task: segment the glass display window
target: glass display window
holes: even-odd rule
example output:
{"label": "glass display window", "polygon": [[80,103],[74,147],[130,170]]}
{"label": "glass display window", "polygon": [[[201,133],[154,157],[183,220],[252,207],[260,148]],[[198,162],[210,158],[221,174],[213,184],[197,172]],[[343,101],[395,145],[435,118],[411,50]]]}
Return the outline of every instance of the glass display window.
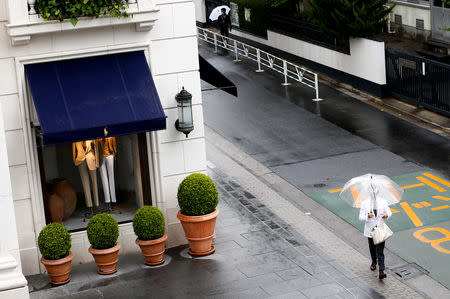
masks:
{"label": "glass display window", "polygon": [[109,213],[120,223],[131,222],[137,209],[144,205],[151,205],[151,198],[146,133],[109,137],[93,140],[89,140],[53,146],[42,146],[42,140],[37,133],[38,154],[45,213],[47,223],[60,222],[71,232],[85,229],[90,218],[94,215],[100,213]]}

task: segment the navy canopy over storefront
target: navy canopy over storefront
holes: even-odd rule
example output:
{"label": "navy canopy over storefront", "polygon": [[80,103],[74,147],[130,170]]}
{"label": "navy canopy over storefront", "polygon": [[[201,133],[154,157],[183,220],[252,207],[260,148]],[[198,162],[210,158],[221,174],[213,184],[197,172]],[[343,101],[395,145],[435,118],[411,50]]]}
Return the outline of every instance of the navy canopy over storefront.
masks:
{"label": "navy canopy over storefront", "polygon": [[226,92],[236,97],[238,96],[237,89],[234,83],[232,82],[213,66],[205,59],[199,55],[200,78],[205,81],[219,89],[221,89]]}
{"label": "navy canopy over storefront", "polygon": [[115,136],[166,129],[166,118],[155,87],[144,53],[141,51],[45,63],[26,65],[25,69],[41,127],[45,146],[99,138],[106,136]]}

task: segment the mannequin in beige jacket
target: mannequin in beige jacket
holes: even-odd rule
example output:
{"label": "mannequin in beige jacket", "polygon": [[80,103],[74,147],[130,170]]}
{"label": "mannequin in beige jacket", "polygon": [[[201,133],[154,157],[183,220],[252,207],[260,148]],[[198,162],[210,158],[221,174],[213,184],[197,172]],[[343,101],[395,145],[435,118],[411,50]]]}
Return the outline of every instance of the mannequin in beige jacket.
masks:
{"label": "mannequin in beige jacket", "polygon": [[84,192],[86,205],[91,210],[91,214],[93,214],[93,205],[91,191],[92,190],[95,208],[99,206],[99,202],[97,182],[97,176],[96,171],[99,166],[100,153],[99,153],[97,141],[93,140],[84,141],[78,142],[72,144],[73,154],[73,159],[75,166],[77,166],[79,170]]}

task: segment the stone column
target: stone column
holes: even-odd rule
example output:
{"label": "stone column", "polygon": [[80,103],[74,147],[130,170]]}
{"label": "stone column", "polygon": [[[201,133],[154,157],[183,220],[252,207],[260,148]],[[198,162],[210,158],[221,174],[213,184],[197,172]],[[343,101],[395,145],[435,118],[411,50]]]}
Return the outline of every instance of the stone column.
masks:
{"label": "stone column", "polygon": [[0,299],[29,298],[27,282],[20,269],[20,258],[17,231],[16,227],[14,206],[13,202],[10,175],[9,170],[3,119],[2,108],[0,104],[0,228],[1,232],[0,237]]}

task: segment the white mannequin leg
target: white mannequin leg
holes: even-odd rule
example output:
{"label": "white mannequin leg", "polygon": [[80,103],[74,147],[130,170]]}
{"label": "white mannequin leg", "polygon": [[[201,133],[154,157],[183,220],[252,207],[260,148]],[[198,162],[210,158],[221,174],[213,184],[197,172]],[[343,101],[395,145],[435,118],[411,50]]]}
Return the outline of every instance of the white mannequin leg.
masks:
{"label": "white mannequin leg", "polygon": [[92,201],[90,184],[89,179],[89,175],[87,165],[85,161],[83,161],[78,167],[81,179],[85,197],[85,202],[87,207],[90,208],[92,207]]}
{"label": "white mannequin leg", "polygon": [[103,160],[102,166],[100,168],[100,172],[102,183],[105,201],[105,203],[109,203],[110,201],[109,185],[107,172],[106,161],[106,156]]}
{"label": "white mannequin leg", "polygon": [[108,180],[109,184],[111,201],[114,203],[116,203],[115,185],[114,176],[114,155],[111,155],[107,157],[106,156],[105,160],[107,168],[108,174]]}

